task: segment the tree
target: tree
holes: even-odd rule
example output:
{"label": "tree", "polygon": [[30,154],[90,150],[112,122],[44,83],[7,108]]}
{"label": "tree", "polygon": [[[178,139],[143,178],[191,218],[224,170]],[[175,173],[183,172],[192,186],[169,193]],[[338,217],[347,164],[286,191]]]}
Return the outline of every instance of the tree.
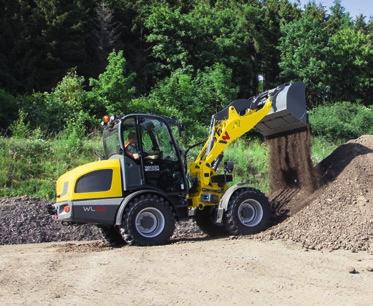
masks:
{"label": "tree", "polygon": [[109,5],[106,1],[102,1],[97,5],[96,11],[98,23],[96,37],[97,35],[97,46],[99,54],[99,61],[100,71],[104,71],[108,54],[119,46],[119,41],[121,33],[120,31],[122,27],[121,22],[114,20],[114,11]]}
{"label": "tree", "polygon": [[369,40],[367,35],[350,27],[347,27],[340,30],[331,37],[329,43],[329,48],[328,65],[330,72],[331,99],[340,100],[354,100],[359,99],[369,103],[372,98],[372,93],[371,91],[373,78],[372,74],[373,56],[373,52],[371,47],[369,47]]}
{"label": "tree", "polygon": [[357,16],[354,23],[354,28],[358,31],[360,31],[364,33],[364,34],[368,34],[368,26],[365,20],[366,17],[362,14],[361,14]]}
{"label": "tree", "polygon": [[272,88],[278,85],[279,82],[280,70],[279,64],[280,60],[280,51],[277,47],[281,36],[280,26],[297,19],[300,17],[301,12],[297,5],[291,3],[287,0],[266,0],[261,10],[261,16],[260,20],[257,24],[260,32],[263,36],[264,42],[259,54],[260,65],[261,74],[263,75],[264,79],[265,88]]}
{"label": "tree", "polygon": [[133,87],[133,83],[135,75],[126,71],[126,61],[123,54],[123,51],[112,51],[108,57],[108,64],[105,71],[96,79],[90,78],[90,84],[91,88],[90,99],[96,101],[104,106],[108,114],[121,114],[128,111],[128,105],[135,93],[135,88]]}
{"label": "tree", "polygon": [[218,63],[213,66],[198,74],[194,82],[196,98],[205,105],[205,111],[197,116],[205,123],[208,123],[212,114],[220,111],[233,99],[237,98],[239,87],[232,82],[232,70],[219,63]]}
{"label": "tree", "polygon": [[238,87],[232,83],[232,71],[221,64],[215,64],[214,66],[199,72],[195,77],[188,71],[179,69],[172,73],[170,77],[164,79],[157,84],[148,96],[135,99],[131,104],[132,109],[137,111],[157,113],[177,118],[186,126],[188,136],[196,136],[201,137],[205,131],[203,127],[208,125],[212,114],[220,110],[224,107],[233,99],[237,97]]}
{"label": "tree", "polygon": [[67,72],[71,68],[76,67],[79,74],[86,76],[94,76],[98,74],[97,65],[94,64],[98,61],[97,41],[94,34],[97,22],[96,7],[96,1],[92,0],[73,0],[69,1],[57,0],[35,0],[41,15],[45,23],[42,33],[46,48],[42,51],[44,56],[42,66],[43,72],[41,76],[41,85],[38,89],[47,90],[54,86]]}
{"label": "tree", "polygon": [[0,86],[13,93],[30,91],[34,88],[39,89],[38,85],[40,81],[40,66],[44,58],[43,53],[45,46],[41,33],[45,26],[35,3],[29,0],[21,0],[17,1],[1,1],[0,20]]}
{"label": "tree", "polygon": [[255,4],[242,4],[238,2],[224,1],[216,1],[213,5],[208,2],[196,2],[186,9],[181,6],[172,6],[168,4],[158,4],[150,7],[150,13],[145,19],[145,25],[149,32],[146,40],[152,44],[152,54],[156,61],[156,71],[160,80],[177,69],[187,70],[194,74],[219,62],[232,69],[233,81],[240,86],[240,96],[250,96],[256,93],[258,83],[257,78],[259,71],[259,64],[257,60],[258,53],[264,43],[256,24],[260,22],[260,7]]}
{"label": "tree", "polygon": [[328,66],[327,62],[328,48],[328,34],[324,31],[325,23],[325,11],[322,7],[318,7],[313,4],[309,4],[301,18],[284,25],[281,28],[282,35],[279,47],[281,54],[281,60],[279,65],[282,70],[281,74],[284,80],[288,81],[293,80],[300,80],[305,83],[308,91],[308,100],[312,105],[321,99],[325,99],[329,91],[328,80]]}
{"label": "tree", "polygon": [[136,72],[134,83],[136,89],[139,94],[147,94],[155,84],[157,80],[155,73],[155,67],[154,58],[151,57],[151,46],[146,40],[146,36],[148,35],[148,31],[145,25],[145,18],[148,14],[149,8],[153,5],[159,5],[159,1],[155,0],[107,0],[108,6],[113,11],[113,16],[112,23],[118,31],[118,39],[112,49],[123,50],[126,55],[127,66],[130,71]]}

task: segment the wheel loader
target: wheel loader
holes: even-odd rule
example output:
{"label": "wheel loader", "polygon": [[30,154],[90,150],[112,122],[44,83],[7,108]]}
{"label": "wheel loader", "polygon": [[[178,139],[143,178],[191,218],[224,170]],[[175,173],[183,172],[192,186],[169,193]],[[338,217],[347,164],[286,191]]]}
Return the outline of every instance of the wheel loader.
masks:
{"label": "wheel loader", "polygon": [[181,127],[176,120],[163,116],[142,113],[130,114],[118,117],[104,117],[103,140],[105,159],[83,165],[65,173],[56,181],[56,202],[47,207],[56,220],[69,224],[95,224],[100,227],[105,238],[112,244],[156,245],[166,243],[172,235],[175,227],[175,222],[193,217],[200,229],[211,236],[224,235],[245,235],[260,232],[269,225],[271,211],[268,199],[262,192],[243,183],[231,185],[234,164],[230,161],[223,162],[224,152],[230,144],[254,128],[266,138],[304,128],[307,123],[305,88],[303,83],[289,83],[247,99],[234,100],[225,108],[212,116],[208,136],[197,157],[188,161],[187,154],[190,148],[184,151],[176,141],[174,131]]}

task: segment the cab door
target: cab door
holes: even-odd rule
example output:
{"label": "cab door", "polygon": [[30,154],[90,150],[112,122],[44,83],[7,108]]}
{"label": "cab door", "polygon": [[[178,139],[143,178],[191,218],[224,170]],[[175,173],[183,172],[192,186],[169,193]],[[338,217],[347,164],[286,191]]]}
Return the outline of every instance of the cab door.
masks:
{"label": "cab door", "polygon": [[184,192],[186,187],[184,170],[181,161],[180,156],[168,125],[160,118],[149,116],[139,116],[139,122],[140,146],[145,180],[145,184],[152,186],[168,193],[177,193]]}

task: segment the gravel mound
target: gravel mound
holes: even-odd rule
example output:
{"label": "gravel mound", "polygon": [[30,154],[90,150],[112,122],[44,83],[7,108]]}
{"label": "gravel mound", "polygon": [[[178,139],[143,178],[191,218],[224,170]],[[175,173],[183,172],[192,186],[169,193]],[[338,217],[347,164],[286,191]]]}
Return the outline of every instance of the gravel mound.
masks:
{"label": "gravel mound", "polygon": [[[323,186],[301,201],[305,207],[281,223],[262,234],[258,235],[259,239],[268,240],[277,239],[290,240],[301,243],[305,248],[321,250],[326,249],[330,250],[343,249],[354,251],[369,251],[373,240],[373,135],[364,135],[339,147],[329,156],[320,163],[317,167],[321,176],[320,180]],[[288,195],[290,206],[294,199],[294,195]],[[291,192],[291,190],[282,190],[284,194]],[[295,197],[299,200],[298,193]]]}
{"label": "gravel mound", "polygon": [[47,213],[45,206],[47,201],[35,198],[24,196],[25,197],[4,198],[0,198],[0,245],[7,244],[35,243],[57,241],[82,240],[94,240],[102,238],[100,231],[96,226],[89,225],[75,226],[65,226],[60,223],[53,220],[51,216]]}
{"label": "gravel mound", "polygon": [[[77,226],[71,225],[67,226],[53,220],[51,216],[47,213],[45,206],[48,202],[45,200],[23,196],[24,197],[0,198],[0,245],[9,244],[37,243],[46,242],[86,240],[99,240],[103,239],[101,232],[95,225],[81,225]],[[175,232],[172,238],[176,240],[183,238],[196,238],[204,236],[193,220],[178,223],[176,226]]]}

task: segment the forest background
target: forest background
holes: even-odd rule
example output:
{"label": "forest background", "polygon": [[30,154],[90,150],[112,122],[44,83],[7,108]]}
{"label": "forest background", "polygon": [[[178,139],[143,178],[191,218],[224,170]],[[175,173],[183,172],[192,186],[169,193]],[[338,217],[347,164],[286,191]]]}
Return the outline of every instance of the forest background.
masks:
{"label": "forest background", "polygon": [[[96,1],[92,0],[1,0],[0,30],[0,196],[28,194],[53,199],[55,179],[67,170],[82,163],[95,160],[102,154],[100,139],[100,122],[103,115],[118,115],[133,112],[148,112],[175,117],[187,128],[181,140],[186,147],[206,137],[210,116],[237,98],[246,98],[285,82],[302,80],[306,85],[310,124],[313,132],[313,159],[316,164],[342,142],[364,134],[373,134],[372,80],[373,62],[373,20],[371,16],[351,16],[337,0],[329,9],[313,2],[302,7],[298,2],[283,0],[150,1],[138,0]],[[267,147],[260,135],[252,133],[237,142],[227,151],[226,157],[236,162],[236,180],[244,180],[263,190],[267,190]]]}

